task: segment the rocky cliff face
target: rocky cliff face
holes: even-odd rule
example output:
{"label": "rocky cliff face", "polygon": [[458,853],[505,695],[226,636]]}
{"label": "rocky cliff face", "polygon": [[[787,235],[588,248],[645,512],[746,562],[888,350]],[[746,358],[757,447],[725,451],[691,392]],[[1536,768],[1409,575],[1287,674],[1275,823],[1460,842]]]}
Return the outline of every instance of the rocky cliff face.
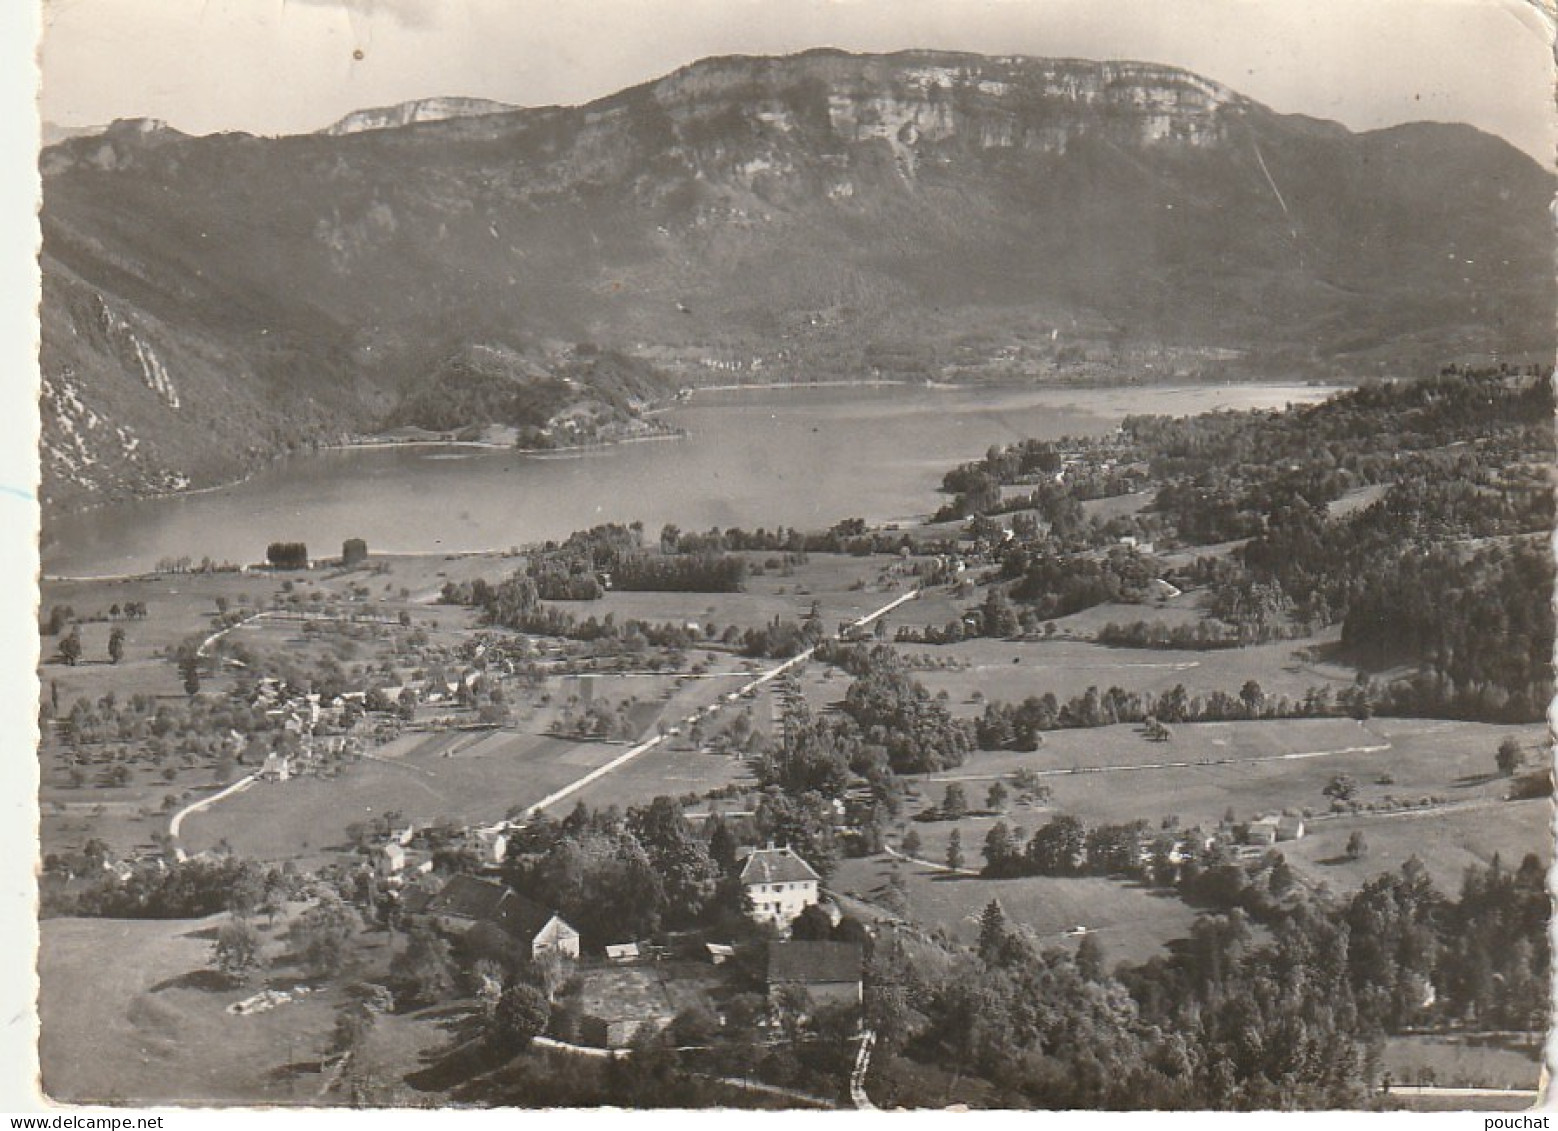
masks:
{"label": "rocky cliff face", "polygon": [[556,357],[570,343],[593,343],[651,363],[675,382],[862,376],[947,380],[1151,379],[1155,376],[1404,372],[1460,355],[1552,350],[1551,177],[1506,144],[1467,127],[1418,125],[1356,136],[1335,124],[1282,116],[1200,77],[1154,65],[913,53],[881,57],[815,52],[793,57],[712,59],[586,106],[425,118],[458,102],[366,114],[344,132],[275,139],[228,135],[192,139],[153,124],[125,123],[44,151],[45,492],[52,503],[219,480],[285,447],[380,424],[448,358],[479,344]]}
{"label": "rocky cliff face", "polygon": [[319,132],[328,136],[342,136],[374,130],[398,128],[415,124],[514,111],[517,107],[487,99],[451,97],[437,97],[412,101],[390,106],[354,111]]}

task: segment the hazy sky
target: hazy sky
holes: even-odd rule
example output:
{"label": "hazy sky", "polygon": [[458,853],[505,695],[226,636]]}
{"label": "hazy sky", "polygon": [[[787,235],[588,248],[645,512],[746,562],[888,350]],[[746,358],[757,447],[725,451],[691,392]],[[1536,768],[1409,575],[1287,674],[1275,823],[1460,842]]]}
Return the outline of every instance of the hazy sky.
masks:
{"label": "hazy sky", "polygon": [[1551,20],[1533,0],[589,0],[43,0],[43,118],[59,125],[96,125],[118,117],[151,116],[194,134],[230,129],[270,134],[315,130],[353,109],[442,94],[480,96],[525,105],[585,102],[710,54],[782,54],[820,45],[874,52],[919,47],[1090,58],[1131,58],[1185,66],[1280,110],[1334,118],[1358,130],[1418,119],[1467,121],[1500,134],[1550,164],[1558,134],[1553,124]]}

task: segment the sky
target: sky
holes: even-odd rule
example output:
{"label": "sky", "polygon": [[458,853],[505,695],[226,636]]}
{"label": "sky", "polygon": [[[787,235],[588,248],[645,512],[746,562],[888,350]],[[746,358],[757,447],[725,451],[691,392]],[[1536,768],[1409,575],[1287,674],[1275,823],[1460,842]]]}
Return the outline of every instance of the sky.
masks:
{"label": "sky", "polygon": [[1551,167],[1558,135],[1553,112],[1552,0],[588,0],[42,0],[42,118],[60,126],[98,125],[119,117],[155,117],[187,132],[296,133],[320,128],[355,109],[438,95],[468,95],[528,106],[587,102],[711,54],[782,54],[818,46],[873,52],[925,47],[1008,54],[1133,59],[1183,66],[1279,110],[1335,119],[1357,130],[1416,120],[1464,121],[1501,135]]}

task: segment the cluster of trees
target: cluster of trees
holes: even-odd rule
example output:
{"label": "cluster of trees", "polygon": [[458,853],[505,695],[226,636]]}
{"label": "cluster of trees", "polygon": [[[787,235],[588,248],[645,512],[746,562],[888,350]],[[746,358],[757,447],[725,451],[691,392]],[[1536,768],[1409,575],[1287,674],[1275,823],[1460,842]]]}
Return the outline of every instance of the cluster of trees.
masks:
{"label": "cluster of trees", "polygon": [[296,570],[308,568],[309,560],[306,544],[301,542],[271,542],[267,548],[266,557],[267,563],[274,569]]}
{"label": "cluster of trees", "polygon": [[251,910],[260,906],[267,892],[279,891],[281,873],[232,856],[188,859],[170,864],[148,860],[133,865],[124,880],[104,872],[98,882],[69,889],[50,884],[43,885],[41,912],[45,917],[70,916],[141,919],[176,919],[205,917],[238,906]]}
{"label": "cluster of trees", "polygon": [[1184,623],[1170,625],[1160,621],[1150,622],[1143,620],[1122,624],[1110,622],[1097,632],[1095,639],[1099,643],[1111,646],[1181,650],[1215,650],[1235,647],[1255,641],[1247,639],[1236,629],[1219,621],[1203,619],[1192,624]]}
{"label": "cluster of trees", "polygon": [[[1059,1109],[1240,1109],[1362,1107],[1369,1093],[1366,1041],[1357,1034],[1344,978],[1332,968],[1310,969],[1287,938],[1258,949],[1241,923],[1210,916],[1198,922],[1186,953],[1160,974],[1173,985],[1167,992],[1130,966],[1106,973],[1101,948],[1090,937],[1074,952],[1041,946],[1009,923],[996,903],[982,915],[978,949],[935,967],[895,940],[877,946],[872,963],[874,988],[867,1005],[886,1070],[895,1054],[982,1079],[990,1106]],[[912,1070],[894,1074],[895,1094],[877,1095],[878,1102],[927,1103],[914,1089]]]}
{"label": "cluster of trees", "polygon": [[1040,620],[1063,616],[1103,603],[1140,603],[1147,598],[1149,584],[1162,573],[1156,559],[1124,547],[1115,547],[1100,557],[1056,553],[1048,549],[1018,547],[1006,553],[1001,566],[1002,579],[1017,579],[1010,596],[1031,606],[1035,617]]}
{"label": "cluster of trees", "polygon": [[673,798],[660,797],[643,807],[630,808],[625,815],[613,810],[589,812],[581,805],[562,821],[539,820],[530,825],[509,852],[504,878],[515,890],[558,912],[580,931],[582,945],[589,948],[649,937],[662,928],[684,927],[697,922],[712,909],[725,877],[708,844],[692,827]]}
{"label": "cluster of trees", "polygon": [[1115,685],[1102,692],[1094,685],[1063,703],[1052,693],[1029,697],[1016,704],[998,700],[989,701],[975,727],[975,739],[980,749],[1035,750],[1042,741],[1041,733],[1048,730],[1098,727],[1126,723],[1142,724],[1152,732],[1148,737],[1165,738],[1169,735],[1157,732],[1163,723],[1231,721],[1241,719],[1323,717],[1341,713],[1363,718],[1372,712],[1374,689],[1357,684],[1334,697],[1329,687],[1313,688],[1303,700],[1268,696],[1257,680],[1246,680],[1236,694],[1217,690],[1205,696],[1191,695],[1181,683],[1158,695],[1150,691],[1128,691]]}
{"label": "cluster of trees", "polygon": [[972,727],[964,720],[956,719],[905,669],[892,648],[878,644],[865,653],[865,667],[850,686],[844,700],[842,711],[858,727],[864,743],[884,749],[889,766],[897,773],[920,773],[935,772],[961,765],[973,747]]}
{"label": "cluster of trees", "polygon": [[602,596],[605,590],[601,578],[617,569],[620,560],[640,553],[643,542],[643,525],[635,522],[629,526],[614,523],[598,525],[587,530],[574,532],[561,544],[549,541],[530,555],[525,573],[535,583],[535,598],[548,600],[594,600]]}
{"label": "cluster of trees", "polygon": [[760,527],[750,532],[736,527],[724,529],[712,528],[706,532],[683,531],[675,525],[665,525],[660,534],[660,549],[667,554],[701,554],[735,552],[783,552],[789,565],[803,565],[808,553],[845,553],[860,556],[872,554],[949,552],[956,547],[949,541],[917,542],[906,533],[890,530],[868,530],[863,519],[853,518],[840,521],[824,531],[803,531],[782,526],[770,531]]}
{"label": "cluster of trees", "polygon": [[[1540,862],[1532,855],[1513,874],[1499,865],[1468,870],[1458,901],[1438,893],[1416,858],[1343,899],[1309,894],[1274,852],[1257,862],[1209,861],[1193,884],[1211,911],[1198,918],[1183,949],[1145,962],[1107,968],[1103,949],[1090,934],[1074,952],[1044,947],[1008,920],[998,900],[985,907],[975,949],[934,954],[889,935],[875,942],[868,966],[867,1018],[879,1036],[872,1095],[881,1103],[930,1103],[915,1087],[913,1064],[921,1061],[981,1078],[992,1107],[1241,1109],[1363,1107],[1374,1101],[1383,1036],[1417,1026],[1445,1022],[1540,1033],[1547,1023],[1548,909]],[[1145,832],[1140,825],[1088,829],[1066,826],[1045,837],[1040,852],[1051,866],[1074,868],[1094,852],[1129,857]],[[1010,876],[1026,869],[1026,852],[1006,855]],[[1257,907],[1263,930],[1258,937],[1241,902]]]}
{"label": "cluster of trees", "polygon": [[746,560],[738,556],[718,553],[683,554],[672,556],[641,554],[620,558],[612,575],[613,587],[624,590],[693,592],[737,592],[741,590],[746,574]]}
{"label": "cluster of trees", "polygon": [[1540,717],[1553,695],[1552,667],[1555,628],[1546,595],[1552,587],[1553,561],[1545,539],[1493,546],[1470,555],[1448,548],[1400,557],[1390,570],[1373,571],[1364,578],[1343,622],[1343,644],[1373,668],[1385,667],[1405,656],[1425,660],[1429,679],[1408,684],[1412,708],[1427,714],[1447,713],[1488,720],[1530,721]]}
{"label": "cluster of trees", "polygon": [[1155,857],[1166,861],[1182,836],[1169,829],[1155,836],[1145,821],[1102,825],[1089,829],[1075,817],[1060,814],[1038,829],[1024,843],[1020,830],[1015,831],[1004,821],[998,821],[988,832],[981,852],[985,862],[981,873],[993,879],[1028,875],[1069,876],[1088,874],[1151,877]]}
{"label": "cluster of trees", "polygon": [[[960,765],[973,748],[973,729],[968,721],[952,717],[943,704],[915,679],[905,659],[890,645],[831,641],[820,648],[817,656],[854,676],[842,702],[839,716],[827,721],[843,739],[862,745],[864,761],[879,760],[897,774],[933,772]],[[864,776],[871,777],[870,771],[856,770]]]}

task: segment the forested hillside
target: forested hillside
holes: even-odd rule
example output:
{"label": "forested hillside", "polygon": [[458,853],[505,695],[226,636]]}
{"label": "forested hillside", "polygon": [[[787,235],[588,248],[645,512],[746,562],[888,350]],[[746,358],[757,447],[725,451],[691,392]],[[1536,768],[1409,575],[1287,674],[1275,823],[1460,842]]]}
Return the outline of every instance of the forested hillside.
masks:
{"label": "forested hillside", "polygon": [[[1140,624],[1110,626],[1106,637],[1118,643],[1220,647],[1307,636],[1340,624],[1342,649],[1366,676],[1359,682],[1370,709],[1504,721],[1539,719],[1552,693],[1552,560],[1546,537],[1555,516],[1551,481],[1553,390],[1539,373],[1451,368],[1423,380],[1369,383],[1317,405],[1276,412],[1218,413],[1189,418],[1129,417],[1116,437],[1101,441],[1024,442],[949,472],[943,487],[955,496],[943,513],[972,517],[974,533],[1002,543],[998,577],[1006,583],[974,617],[981,631],[998,636],[1108,601],[1147,605],[1153,582],[1200,591],[1199,605],[1208,615],[1196,629],[1155,632],[1145,609]],[[1122,518],[1086,518],[1084,501],[1136,495],[1148,503]],[[1012,515],[1004,535],[993,515]]]}

